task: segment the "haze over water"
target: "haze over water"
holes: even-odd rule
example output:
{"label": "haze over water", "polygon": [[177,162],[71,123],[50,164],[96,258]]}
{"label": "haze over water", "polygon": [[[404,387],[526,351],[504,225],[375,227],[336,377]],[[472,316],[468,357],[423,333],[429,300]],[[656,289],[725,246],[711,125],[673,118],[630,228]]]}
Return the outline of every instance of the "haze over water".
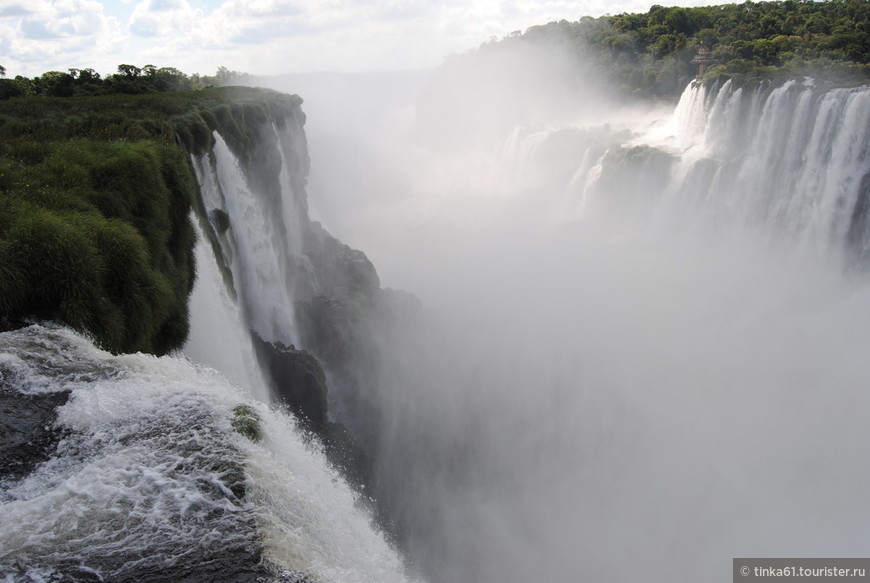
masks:
{"label": "haze over water", "polygon": [[[868,515],[862,508],[865,389],[870,290],[845,243],[852,209],[866,168],[870,103],[866,89],[821,94],[799,83],[749,96],[731,87],[687,88],[678,106],[627,106],[591,82],[592,92],[569,95],[544,71],[540,86],[474,85],[474,70],[453,76],[298,77],[272,82],[305,95],[313,167],[309,184],[312,212],[342,239],[370,254],[384,282],[420,296],[433,323],[388,346],[393,365],[372,406],[387,421],[378,433],[382,485],[412,559],[433,581],[634,580],[726,581],[732,556],[861,556]],[[469,96],[432,107],[426,97]],[[615,156],[620,147],[638,158]]]}

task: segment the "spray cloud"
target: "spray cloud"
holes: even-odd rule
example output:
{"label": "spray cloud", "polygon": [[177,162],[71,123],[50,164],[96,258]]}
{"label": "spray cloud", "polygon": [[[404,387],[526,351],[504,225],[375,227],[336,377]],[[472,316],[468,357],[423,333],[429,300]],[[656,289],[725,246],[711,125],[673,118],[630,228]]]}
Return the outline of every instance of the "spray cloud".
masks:
{"label": "spray cloud", "polygon": [[844,235],[863,232],[859,208],[870,107],[867,90],[828,92],[796,83],[777,89],[688,88],[677,108],[622,104],[566,53],[544,52],[478,54],[446,66],[434,75],[293,78],[282,88],[305,96],[312,161],[311,208],[341,238],[369,254],[386,284],[414,292],[426,306],[425,315],[382,339],[383,371],[371,400],[379,421],[366,440],[377,457],[380,494],[410,556],[432,581],[632,580],[725,581],[734,556],[859,556],[865,546],[861,490],[868,473],[861,453],[868,433],[860,412],[866,409],[864,358],[869,347],[870,288],[847,267],[854,259]]}

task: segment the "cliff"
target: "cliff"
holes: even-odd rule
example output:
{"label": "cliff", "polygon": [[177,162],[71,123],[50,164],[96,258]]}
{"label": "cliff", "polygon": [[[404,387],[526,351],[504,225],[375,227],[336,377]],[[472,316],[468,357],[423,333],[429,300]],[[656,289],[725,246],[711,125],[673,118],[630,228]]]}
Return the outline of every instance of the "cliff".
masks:
{"label": "cliff", "polygon": [[[365,255],[342,244],[309,218],[305,191],[309,163],[300,98],[266,90],[222,87],[198,92],[123,96],[11,99],[0,106],[0,381],[0,478],[7,512],[34,516],[0,546],[0,573],[23,579],[37,572],[75,582],[103,578],[120,581],[305,581],[330,580],[329,569],[374,571],[360,580],[387,581],[401,566],[336,470],[363,485],[370,464],[357,440],[331,413],[336,397],[326,391],[335,379],[360,384],[354,353],[371,354],[369,326],[390,294],[380,289],[377,274]],[[231,346],[245,361],[250,394],[264,400],[263,388],[279,409],[255,401],[239,404],[240,394],[212,372],[179,359],[117,353],[145,352],[159,355],[190,347],[191,314],[205,307],[209,321],[228,324],[243,342]],[[55,477],[83,483],[87,500],[63,500],[77,520],[43,509],[42,502],[68,494],[55,488]],[[229,298],[228,312],[197,304],[196,288]],[[202,347],[205,354],[219,354],[229,338],[210,334]],[[39,485],[35,502],[13,490],[21,480]],[[118,505],[146,509],[127,522]],[[74,328],[114,355],[99,350],[72,331],[44,320]],[[44,547],[32,534],[48,532],[54,542]],[[145,453],[142,460],[127,461],[128,450]],[[111,504],[98,497],[106,488],[113,491]],[[231,376],[226,362],[215,363],[221,373]],[[129,479],[133,471],[149,476],[147,480]],[[108,469],[105,477],[91,469],[94,464]],[[323,453],[312,441],[313,433],[324,443]],[[332,339],[333,327],[347,334]],[[275,409],[292,411],[292,420]]]}

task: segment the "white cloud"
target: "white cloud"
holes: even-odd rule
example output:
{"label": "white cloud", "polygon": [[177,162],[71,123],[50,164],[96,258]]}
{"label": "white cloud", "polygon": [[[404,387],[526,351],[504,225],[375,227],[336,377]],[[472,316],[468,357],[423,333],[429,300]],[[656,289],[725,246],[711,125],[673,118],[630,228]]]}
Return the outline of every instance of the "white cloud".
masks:
{"label": "white cloud", "polygon": [[110,24],[103,12],[103,5],[95,0],[57,0],[39,10],[28,15],[22,19],[22,28],[26,34],[28,29],[37,33],[31,38],[51,38],[81,36],[91,36],[100,34],[106,26]]}
{"label": "white cloud", "polygon": [[103,4],[96,0],[38,0],[29,2],[22,10],[22,3],[6,4],[0,14],[0,47],[4,48],[4,63],[10,75],[21,74],[33,76],[50,69],[66,70],[66,68],[85,65],[92,66],[94,54],[109,55],[120,46],[124,38],[123,27],[118,20],[105,14]]}
{"label": "white cloud", "polygon": [[37,13],[43,12],[50,9],[51,5],[50,0],[4,0],[0,6],[0,18],[17,18],[26,16]]}
{"label": "white cloud", "polygon": [[186,34],[198,27],[202,20],[203,16],[202,12],[193,8],[186,0],[144,0],[135,6],[129,21],[129,27],[131,32],[137,35],[147,37],[160,37]]}
{"label": "white cloud", "polygon": [[10,26],[0,21],[0,54],[5,55],[9,55],[11,51],[12,40],[15,34],[15,30]]}

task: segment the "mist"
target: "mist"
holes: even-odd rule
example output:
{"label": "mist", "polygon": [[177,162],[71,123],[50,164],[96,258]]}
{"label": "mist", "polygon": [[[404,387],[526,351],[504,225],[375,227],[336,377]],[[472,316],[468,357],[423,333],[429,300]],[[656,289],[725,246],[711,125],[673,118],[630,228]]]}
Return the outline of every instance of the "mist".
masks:
{"label": "mist", "polygon": [[[807,149],[822,131],[811,127],[826,99],[797,86],[758,99],[780,99],[781,115],[735,113],[741,91],[723,86],[715,96],[689,89],[682,102],[640,106],[621,100],[566,53],[543,53],[481,55],[448,63],[437,71],[397,74],[273,77],[268,84],[304,97],[312,167],[308,188],[311,214],[341,240],[364,251],[377,267],[383,285],[406,290],[421,298],[423,313],[382,334],[379,382],[365,398],[371,419],[365,439],[377,459],[377,488],[392,530],[414,566],[432,582],[611,581],[729,581],[732,556],[862,556],[868,544],[863,490],[870,468],[866,461],[866,356],[870,347],[870,288],[841,242],[850,218],[833,204],[831,227],[788,206],[826,207],[827,182],[855,186],[861,179],[860,157],[835,140],[817,165]],[[766,145],[752,124],[784,135]],[[854,147],[867,143],[866,128]]]}

